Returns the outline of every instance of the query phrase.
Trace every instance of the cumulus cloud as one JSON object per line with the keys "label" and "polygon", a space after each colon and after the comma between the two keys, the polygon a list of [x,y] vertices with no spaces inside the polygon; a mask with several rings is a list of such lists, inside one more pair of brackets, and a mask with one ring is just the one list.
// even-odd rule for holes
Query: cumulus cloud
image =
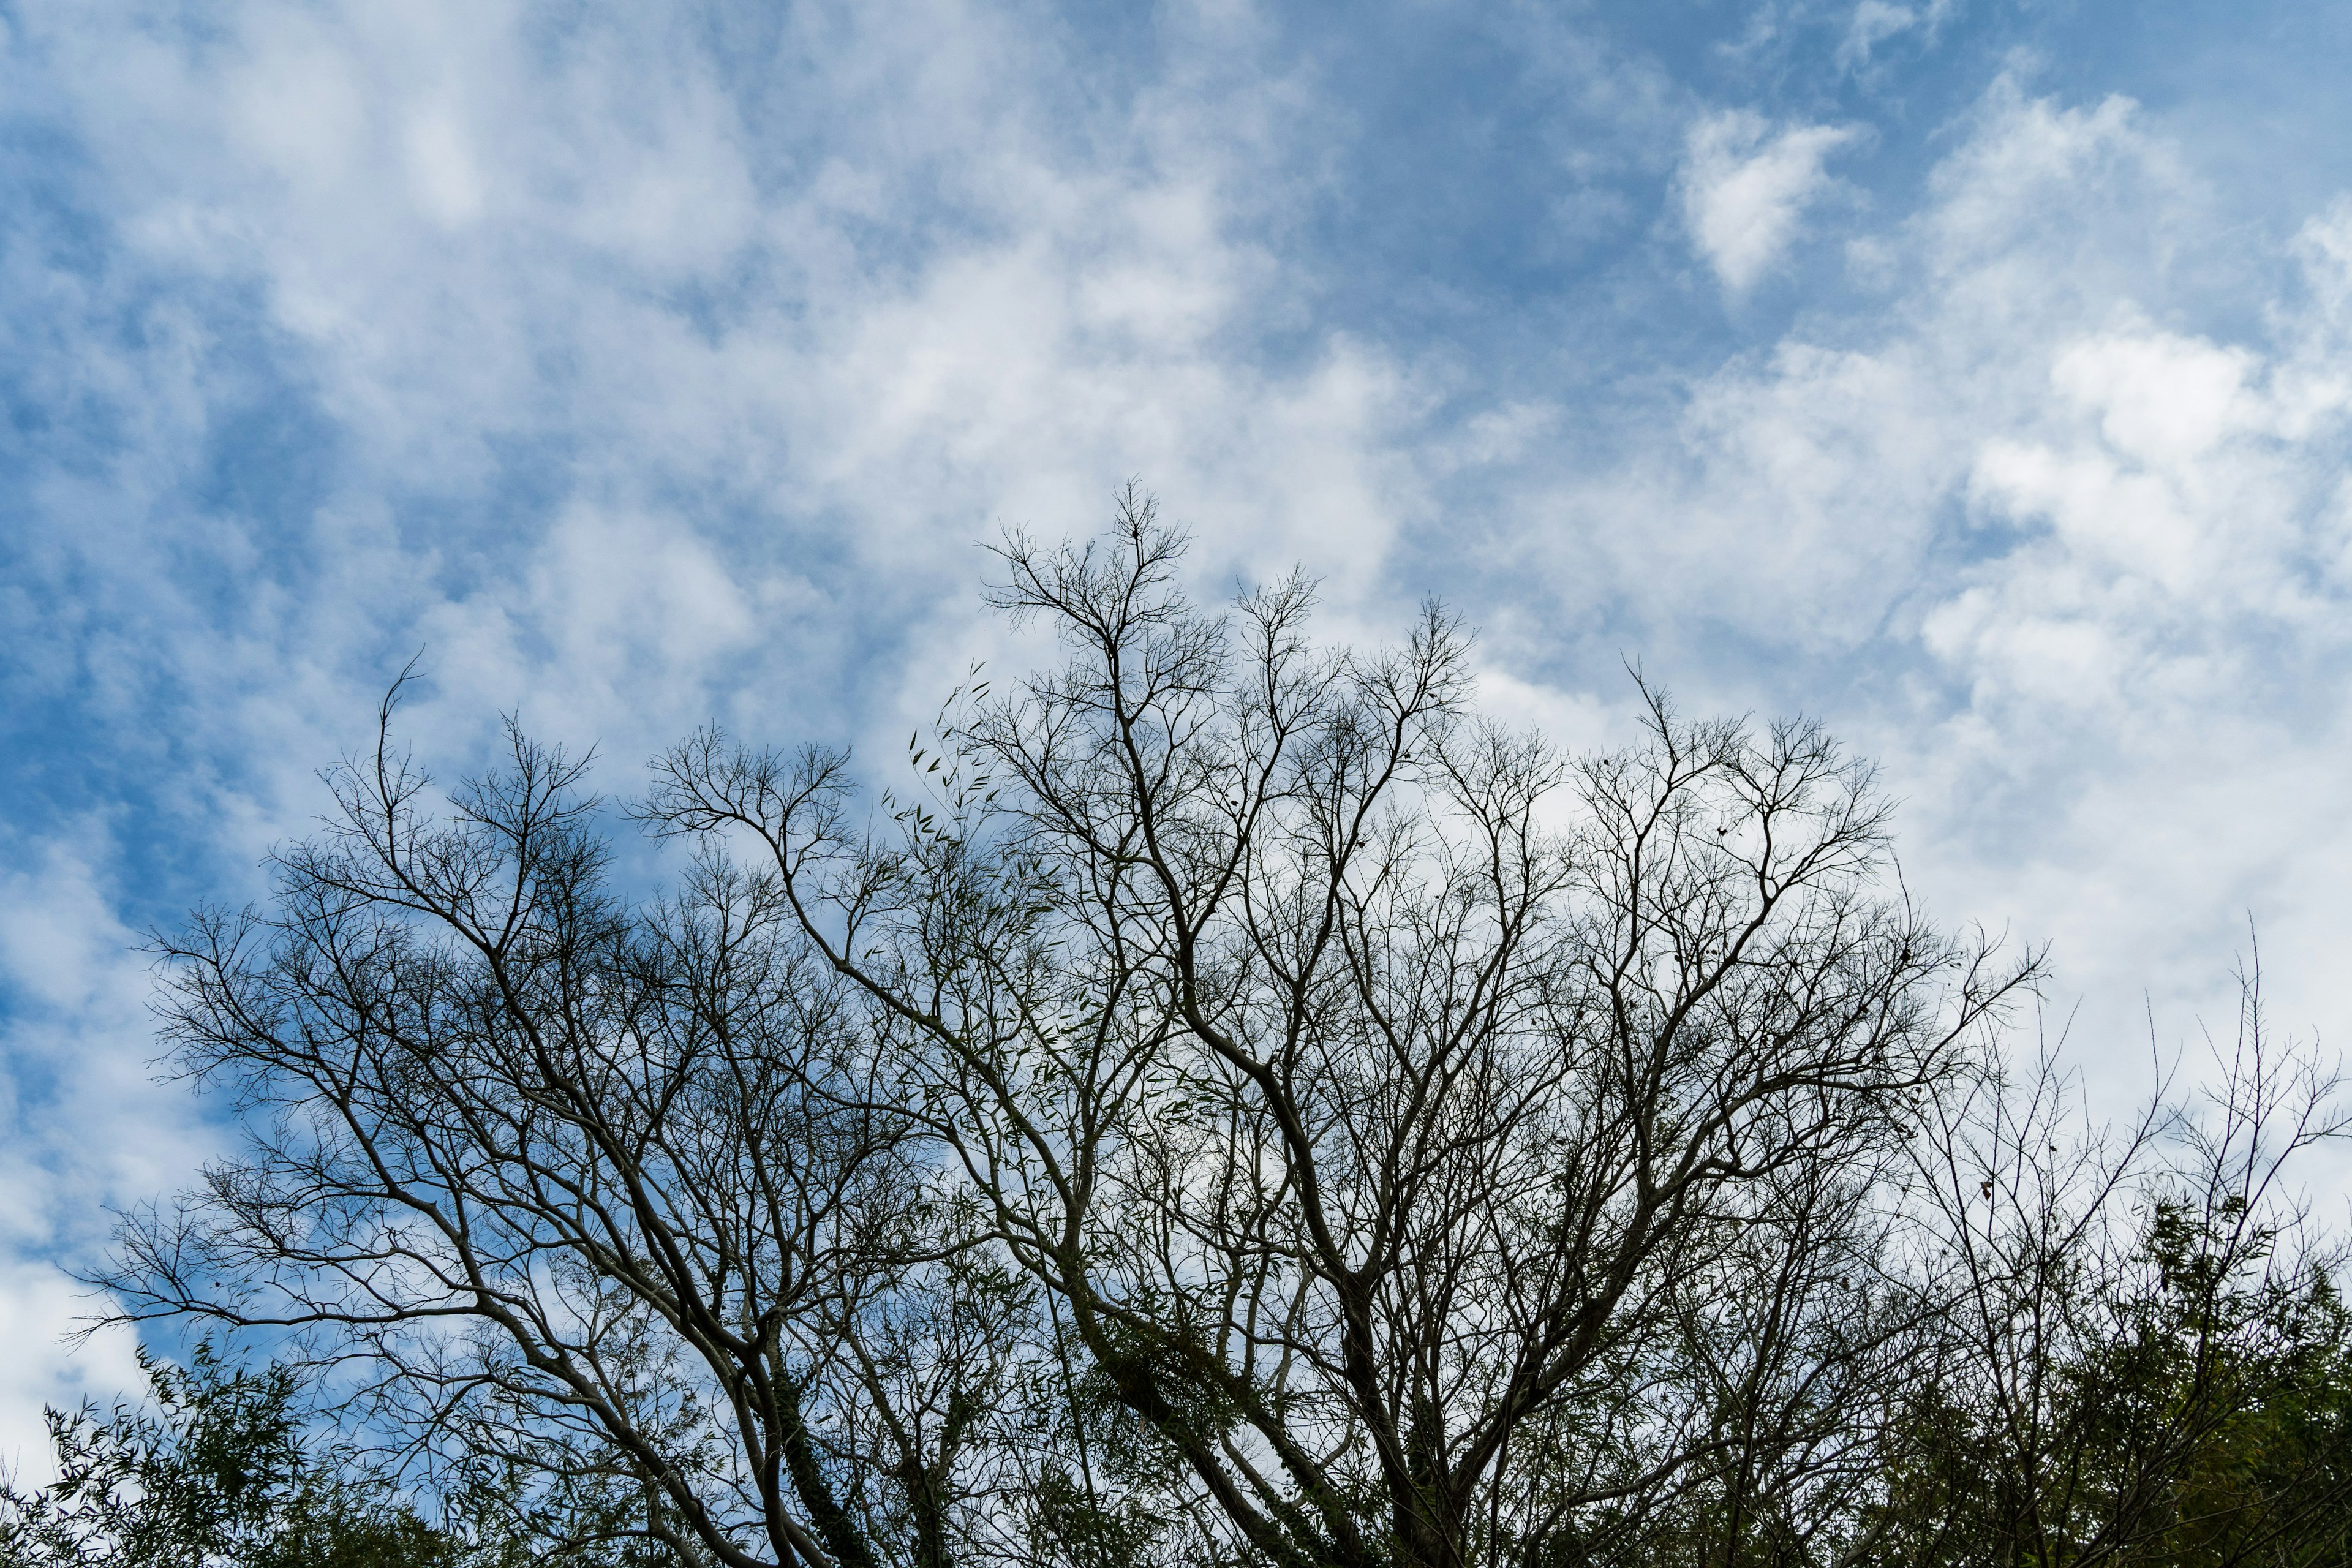
{"label": "cumulus cloud", "polygon": [[1801,235],[1806,210],[1831,190],[1834,183],[1823,165],[1832,154],[1856,142],[1864,132],[1855,126],[1801,125],[1778,127],[1752,110],[1731,110],[1705,116],[1688,131],[1679,184],[1682,212],[1694,248],[1734,294],[1748,289],[1784,257]]}
{"label": "cumulus cloud", "polygon": [[1669,418],[1627,428],[1613,458],[1536,478],[1513,504],[1520,538],[1545,538],[1558,624],[1606,616],[1612,635],[1726,706],[1822,709],[1866,751],[1885,758],[1904,811],[1913,884],[1937,905],[2055,942],[2062,991],[2088,1000],[2081,1037],[2101,1068],[2129,1079],[2152,999],[2161,1045],[2231,1018],[2227,967],[2257,919],[2280,1017],[2341,1037],[2352,1014],[2328,982],[2352,926],[2336,890],[2351,865],[2334,780],[2352,763],[2352,505],[2339,457],[2352,425],[2352,205],[2339,199],[2280,246],[2253,237],[2228,276],[2285,275],[2265,308],[2200,331],[2197,275],[2168,264],[2210,228],[2209,195],[2179,147],[2121,98],[2072,105],[2002,81],[1964,120],[1916,209],[1871,237],[1882,271],[1867,311],[1811,314],[1776,342],[1696,379]]}

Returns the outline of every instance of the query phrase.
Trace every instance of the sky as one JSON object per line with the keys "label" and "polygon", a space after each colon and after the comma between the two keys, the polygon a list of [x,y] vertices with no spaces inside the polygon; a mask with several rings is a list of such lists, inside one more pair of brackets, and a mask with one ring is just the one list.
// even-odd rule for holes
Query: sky
{"label": "sky", "polygon": [[376,696],[421,651],[406,731],[445,777],[485,763],[501,714],[602,757],[604,787],[625,795],[645,756],[706,720],[755,741],[842,740],[887,760],[970,663],[1034,658],[977,600],[1000,531],[1087,535],[1132,477],[1197,537],[1190,566],[1204,597],[1300,563],[1321,580],[1327,634],[1369,647],[1436,594],[1475,627],[1485,703],[1580,748],[1629,738],[1636,666],[1694,712],[1814,715],[1884,770],[1909,889],[1940,917],[2052,945],[2051,1018],[2096,1092],[2128,1098],[2159,1061],[2233,1024],[2231,973],[2256,932],[2274,1024],[2329,1042],[2351,1035],[2352,850],[2352,6],[2264,0],[1643,0],[1639,3],[706,4],[0,0],[0,1459],[38,1475],[40,1406],[135,1384],[127,1338],[60,1342],[89,1302],[68,1271],[104,1248],[110,1208],[168,1193],[226,1139],[221,1110],[156,1078],[142,933],[202,903],[262,897],[268,848],[307,831],[326,801],[316,770],[366,740]]}

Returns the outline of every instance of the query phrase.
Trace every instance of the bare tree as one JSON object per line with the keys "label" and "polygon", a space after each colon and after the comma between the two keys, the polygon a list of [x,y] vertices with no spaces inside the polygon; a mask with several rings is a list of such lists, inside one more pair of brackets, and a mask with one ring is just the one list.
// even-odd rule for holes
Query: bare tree
{"label": "bare tree", "polygon": [[1915,1428],[1915,1450],[1933,1458],[1910,1479],[1925,1491],[1906,1510],[1898,1560],[2036,1564],[2305,1563],[2333,1544],[2340,1562],[2352,1500],[2352,1328],[2332,1286],[2350,1254],[2341,1234],[2315,1225],[2289,1174],[2299,1156],[2352,1127],[2341,1100],[2343,1073],[2309,1047],[2273,1037],[2263,1016],[2257,970],[2242,974],[2240,1019],[2229,1046],[2213,1047],[2210,1081],[2185,1105],[2158,1089],[2122,1129],[2097,1126],[2054,1052],[2013,1066],[1996,1057],[1938,1101],[1923,1149],[1919,1240],[1933,1243],[1930,1288],[1941,1300],[1941,1349],[1912,1397],[1940,1418]]}
{"label": "bare tree", "polygon": [[373,752],[330,774],[339,809],[325,835],[279,856],[278,897],[267,912],[208,913],[166,942],[165,1031],[184,1071],[238,1097],[249,1143],[180,1207],[133,1215],[110,1286],[132,1320],[169,1315],[307,1331],[323,1356],[361,1357],[363,1398],[428,1459],[498,1458],[530,1479],[529,1501],[562,1547],[644,1539],[690,1563],[870,1564],[873,1515],[891,1512],[920,1541],[943,1539],[949,1499],[936,1479],[965,1435],[936,1396],[942,1379],[983,1401],[997,1356],[958,1326],[932,1334],[934,1298],[972,1294],[965,1215],[920,1160],[884,1061],[839,980],[812,965],[779,885],[703,856],[670,897],[632,910],[612,895],[579,764],[514,734],[507,770],[458,789],[448,822],[424,814],[428,782],[392,748],[388,697]]}
{"label": "bare tree", "polygon": [[1403,647],[1368,658],[1311,647],[1303,578],[1244,597],[1231,618],[1196,611],[1173,581],[1183,542],[1131,491],[1106,544],[1049,551],[1011,541],[998,607],[1051,622],[1071,657],[1006,695],[969,694],[942,722],[933,794],[882,835],[852,824],[845,755],[747,752],[704,734],[665,758],[646,813],[658,830],[755,845],[815,951],[864,995],[1010,1258],[1045,1291],[1112,1395],[1165,1447],[1235,1558],[1355,1565],[1549,1560],[1592,1531],[1639,1522],[1680,1486],[1733,1474],[1733,1509],[1769,1514],[1764,1479],[1818,1453],[1814,1420],[1872,1353],[1826,1279],[1832,1260],[1872,1249],[1874,1176],[1911,1133],[1914,1100],[1959,1066],[1963,1043],[2031,973],[1937,931],[1889,889],[1885,812],[1868,775],[1811,725],[1687,724],[1653,698],[1646,744],[1580,763],[1470,714],[1462,636],[1433,609]]}
{"label": "bare tree", "polygon": [[[908,751],[915,788],[863,805],[845,753],[748,749],[705,731],[656,760],[638,824],[689,853],[670,892],[635,902],[617,893],[581,767],[515,733],[505,770],[457,789],[446,821],[389,735],[331,776],[339,808],[325,835],[283,853],[267,910],[205,915],[167,942],[166,1029],[183,1071],[239,1098],[250,1142],[180,1206],[133,1215],[110,1286],[123,1313],[293,1331],[417,1474],[488,1478],[556,1555],[615,1549],[698,1564],[1399,1567],[2090,1563],[2195,1536],[2216,1565],[2338,1508],[2328,1422],[2352,1423],[2352,1362],[2321,1248],[2290,1249],[2280,1162],[2335,1130],[2327,1075],[2254,1032],[2212,1113],[2086,1146],[2053,1078],[2011,1075],[1996,1034],[2039,967],[1936,927],[1903,894],[1874,776],[1811,723],[1690,722],[1646,686],[1643,735],[1626,751],[1574,759],[1475,711],[1462,631],[1433,606],[1400,647],[1367,654],[1316,647],[1301,576],[1206,612],[1179,591],[1182,540],[1130,491],[1108,538],[1086,548],[1006,542],[995,606],[1058,634],[1066,658],[1005,689],[961,689]],[[2252,1410],[2271,1425],[2253,1512],[2194,1477]],[[2127,1382],[2141,1403],[2121,1426],[2091,1394]]]}

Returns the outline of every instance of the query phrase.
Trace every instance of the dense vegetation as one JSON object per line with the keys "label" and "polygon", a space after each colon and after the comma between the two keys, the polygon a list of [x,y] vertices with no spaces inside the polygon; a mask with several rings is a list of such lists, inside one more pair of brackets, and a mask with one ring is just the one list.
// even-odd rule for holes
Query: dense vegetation
{"label": "dense vegetation", "polygon": [[[205,913],[167,941],[169,1039],[182,1070],[244,1108],[248,1142],[182,1202],[133,1216],[106,1285],[125,1321],[272,1334],[283,1363],[256,1373],[156,1366],[158,1414],[57,1418],[64,1483],[5,1503],[9,1553],[21,1563],[586,1562],[1347,1565],[2342,1564],[2352,1559],[2352,1330],[2334,1283],[2343,1247],[2294,1202],[2294,1159],[2343,1129],[2335,1072],[2265,1030],[2255,990],[2206,1092],[2116,1130],[2091,1127],[2059,1067],[2011,1037],[2039,965],[1937,927],[1902,894],[1873,776],[1813,726],[1690,722],[1655,698],[1643,744],[1581,759],[1477,717],[1457,628],[1432,610],[1400,647],[1368,656],[1316,647],[1297,578],[1205,614],[1174,586],[1181,543],[1131,497],[1109,539],[1088,550],[1008,545],[998,607],[1058,631],[1068,658],[1004,691],[961,689],[908,752],[915,786],[860,811],[845,754],[745,749],[706,731],[658,760],[635,820],[688,852],[657,897],[623,898],[582,766],[516,732],[508,767],[455,790],[446,817],[390,737],[335,774],[335,826],[284,853],[268,908]],[[306,1447],[299,1390],[341,1423]]]}

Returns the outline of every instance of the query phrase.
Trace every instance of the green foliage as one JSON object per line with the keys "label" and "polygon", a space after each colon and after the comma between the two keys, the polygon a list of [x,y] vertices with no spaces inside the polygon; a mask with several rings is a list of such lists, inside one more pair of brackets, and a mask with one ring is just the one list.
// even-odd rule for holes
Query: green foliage
{"label": "green foliage", "polygon": [[514,1557],[429,1523],[387,1489],[359,1475],[346,1451],[307,1447],[298,1409],[299,1382],[288,1369],[273,1365],[258,1372],[232,1367],[207,1343],[199,1345],[185,1369],[142,1351],[151,1409],[119,1403],[104,1413],[87,1402],[79,1411],[46,1413],[58,1480],[30,1493],[0,1486],[0,1565],[11,1568],[486,1568]]}
{"label": "green foliage", "polygon": [[2273,1235],[2245,1224],[2245,1205],[2231,1198],[2206,1207],[2169,1199],[2152,1204],[2139,1236],[2136,1268],[2096,1308],[2108,1331],[2026,1373],[2032,1402],[1986,1389],[1934,1388],[1906,1415],[1878,1524],[1883,1533],[1874,1561],[1953,1568],[2045,1568],[2109,1563],[2157,1568],[2342,1568],[2352,1562],[2352,1320],[2325,1268],[2265,1269]]}

